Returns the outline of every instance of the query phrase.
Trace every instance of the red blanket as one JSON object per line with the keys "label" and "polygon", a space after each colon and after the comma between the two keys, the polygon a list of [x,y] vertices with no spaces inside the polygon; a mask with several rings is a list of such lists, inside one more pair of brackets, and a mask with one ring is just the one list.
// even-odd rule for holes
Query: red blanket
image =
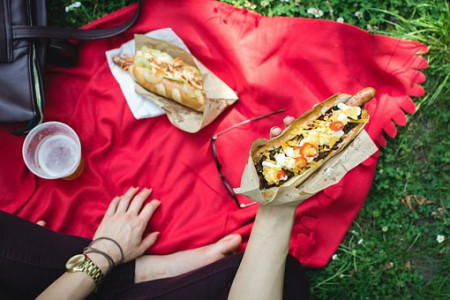
{"label": "red blanket", "polygon": [[[48,67],[46,74],[46,100],[45,121],[62,121],[73,127],[81,139],[86,168],[81,177],[73,181],[39,179],[27,170],[20,154],[24,138],[11,135],[8,131],[18,125],[0,125],[0,138],[2,142],[0,160],[0,209],[33,221],[44,219],[52,230],[91,238],[111,199],[133,185],[154,187],[154,197],[163,201],[148,229],[161,231],[160,239],[150,252],[162,254],[212,243],[228,233],[236,232],[248,239],[257,206],[239,209],[229,196],[217,173],[209,141],[213,134],[239,121],[286,107],[286,113],[255,122],[250,126],[232,131],[218,138],[218,150],[224,173],[234,187],[238,186],[252,140],[258,137],[267,137],[270,126],[282,124],[282,118],[287,115],[298,116],[320,101],[338,92],[351,94],[366,86],[373,86],[378,92],[376,99],[367,106],[372,119],[365,130],[380,147],[386,145],[383,132],[394,138],[397,125],[406,125],[405,113],[414,113],[415,107],[409,96],[422,96],[424,92],[420,84],[426,78],[418,70],[426,67],[426,60],[416,54],[427,52],[427,47],[419,43],[370,34],[352,26],[329,21],[281,17],[266,17],[214,1],[175,1],[154,0],[146,2],[139,22],[126,34],[105,40],[81,43],[80,65],[71,69]],[[174,128],[164,116],[141,120],[134,119],[121,92],[106,63],[105,52],[133,38],[133,33],[142,33],[169,26],[182,38],[196,57],[238,93],[240,100],[213,123],[196,134],[190,134]],[[349,173],[338,183],[304,202],[298,209],[289,251],[307,266],[323,267],[334,252],[367,197],[376,167],[377,154]],[[131,5],[85,27],[109,27],[121,22],[133,13],[135,6]]]}

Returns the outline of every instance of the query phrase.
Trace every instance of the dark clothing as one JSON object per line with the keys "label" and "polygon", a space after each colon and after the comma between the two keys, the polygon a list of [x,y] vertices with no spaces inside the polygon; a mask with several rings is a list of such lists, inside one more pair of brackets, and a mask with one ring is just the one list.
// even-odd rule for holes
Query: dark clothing
{"label": "dark clothing", "polygon": [[[55,232],[15,216],[0,211],[0,299],[33,299],[54,281],[65,272],[65,263],[70,257],[83,251],[91,240]],[[116,267],[105,279],[97,293],[91,294],[90,298],[95,299],[180,299],[184,300],[195,299],[226,299],[234,277],[242,258],[242,253],[232,255],[206,266],[179,276],[134,284],[134,261]],[[284,299],[306,299],[309,295],[309,289],[305,275],[299,262],[293,256],[288,256],[286,267],[284,290]]]}

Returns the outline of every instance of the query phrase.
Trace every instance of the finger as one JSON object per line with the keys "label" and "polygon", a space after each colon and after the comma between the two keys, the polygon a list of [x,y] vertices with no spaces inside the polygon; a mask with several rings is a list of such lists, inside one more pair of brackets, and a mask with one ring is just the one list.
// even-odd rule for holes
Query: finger
{"label": "finger", "polygon": [[155,244],[158,238],[159,234],[159,232],[153,232],[148,235],[141,241],[140,250],[142,251],[141,254],[145,252],[148,249]]}
{"label": "finger", "polygon": [[283,122],[285,126],[286,127],[290,125],[295,119],[293,116],[286,116],[283,120]]}
{"label": "finger", "polygon": [[145,188],[138,194],[133,198],[129,207],[128,212],[139,214],[140,211],[145,200],[149,197],[152,192],[152,189],[149,189]]}
{"label": "finger", "polygon": [[115,196],[111,201],[105,213],[105,216],[111,216],[116,212],[117,208],[120,198],[119,196]]}
{"label": "finger", "polygon": [[139,217],[143,219],[145,225],[144,227],[148,226],[147,225],[147,224],[156,210],[160,205],[160,201],[158,200],[152,200],[152,201],[146,204],[142,210],[139,215]]}
{"label": "finger", "polygon": [[281,128],[275,126],[276,127],[272,127],[270,130],[270,138],[276,137],[276,136],[280,135],[282,131]]}
{"label": "finger", "polygon": [[137,192],[139,188],[137,186],[136,188],[132,187],[128,189],[128,190],[124,195],[120,197],[119,203],[117,209],[118,212],[126,212],[132,199]]}
{"label": "finger", "polygon": [[46,221],[42,220],[39,220],[35,223],[38,225],[44,227],[46,226]]}

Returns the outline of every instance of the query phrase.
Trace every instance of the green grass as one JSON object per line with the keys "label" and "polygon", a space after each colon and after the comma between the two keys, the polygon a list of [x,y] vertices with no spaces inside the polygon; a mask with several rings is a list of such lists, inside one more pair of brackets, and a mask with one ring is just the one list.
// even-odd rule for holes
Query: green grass
{"label": "green grass", "polygon": [[[370,31],[396,37],[416,40],[424,43],[431,49],[426,56],[430,66],[424,71],[428,79],[423,85],[427,92],[425,96],[414,100],[418,109],[416,113],[408,117],[408,125],[400,128],[395,139],[388,138],[388,146],[382,149],[372,189],[365,204],[336,253],[337,257],[324,268],[308,271],[314,299],[338,299],[346,297],[353,299],[371,299],[375,298],[392,299],[404,298],[421,299],[450,299],[449,217],[447,208],[449,204],[449,183],[450,144],[449,139],[450,99],[450,36],[450,10],[445,0],[407,1],[396,0],[368,1],[358,0],[340,1],[336,0],[322,1],[283,1],[277,0],[257,1],[225,0],[233,5],[251,9],[268,16],[279,15],[316,18],[307,9],[314,6],[322,11],[321,19],[336,20],[341,17],[346,22]],[[82,1],[82,6],[64,14],[64,5],[68,5],[73,1],[62,1],[50,0],[51,23],[61,25],[78,26],[134,1]],[[444,235],[447,239],[440,244],[435,240],[438,234]]]}

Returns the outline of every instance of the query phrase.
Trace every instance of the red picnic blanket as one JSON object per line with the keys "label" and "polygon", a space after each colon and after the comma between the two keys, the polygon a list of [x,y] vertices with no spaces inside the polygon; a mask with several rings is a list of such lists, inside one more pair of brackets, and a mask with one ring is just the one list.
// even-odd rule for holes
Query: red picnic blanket
{"label": "red picnic blanket", "polygon": [[[257,206],[239,209],[229,195],[219,177],[211,150],[210,139],[215,133],[243,120],[284,108],[286,112],[229,132],[218,139],[217,146],[224,173],[233,187],[238,187],[251,143],[255,138],[268,136],[269,129],[275,125],[282,126],[282,118],[287,115],[298,116],[319,102],[338,92],[352,94],[369,85],[378,91],[376,98],[367,105],[371,118],[366,130],[378,146],[385,146],[384,132],[393,138],[396,134],[396,125],[406,125],[405,113],[413,113],[416,107],[410,97],[422,96],[425,92],[419,84],[426,78],[418,69],[426,68],[426,60],[419,55],[427,51],[427,47],[420,43],[371,34],[352,26],[331,21],[284,17],[267,17],[215,1],[176,1],[152,0],[145,3],[141,18],[133,28],[123,35],[105,40],[80,43],[80,64],[73,68],[48,67],[46,74],[46,98],[45,121],[61,121],[72,127],[80,135],[86,167],[82,176],[73,181],[39,179],[24,166],[21,149],[24,137],[15,137],[8,132],[18,124],[1,124],[0,129],[1,150],[0,161],[0,209],[32,221],[44,219],[52,230],[91,238],[112,198],[123,193],[131,186],[152,187],[156,198],[163,203],[149,224],[149,230],[161,231],[160,240],[148,251],[163,254],[208,244],[229,233],[240,233],[246,242],[251,230]],[[140,120],[135,120],[106,62],[105,51],[112,49],[133,38],[133,33],[143,33],[166,27],[172,28],[198,59],[238,93],[240,100],[210,125],[194,135],[172,127],[166,116]],[[351,171],[338,183],[304,202],[298,208],[289,251],[306,266],[319,267],[327,264],[367,197],[375,171],[378,152],[362,164]],[[135,12],[134,4],[89,24],[86,28],[103,28],[118,24]]]}

